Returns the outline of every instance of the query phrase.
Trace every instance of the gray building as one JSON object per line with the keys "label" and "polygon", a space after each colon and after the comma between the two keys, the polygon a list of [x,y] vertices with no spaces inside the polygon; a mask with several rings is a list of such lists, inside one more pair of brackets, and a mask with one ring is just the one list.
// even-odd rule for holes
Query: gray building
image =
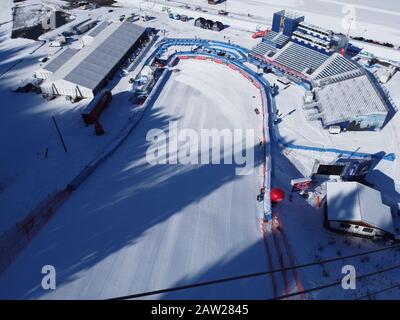
{"label": "gray building", "polygon": [[361,236],[374,237],[396,237],[392,214],[389,206],[383,204],[380,192],[357,182],[327,182],[326,220],[330,228],[336,230]]}
{"label": "gray building", "polygon": [[51,69],[51,72],[41,86],[42,92],[52,94],[86,98],[91,98],[100,90],[105,86],[108,81],[133,51],[141,42],[146,40],[148,36],[146,29],[137,25],[127,22],[119,23],[113,22],[96,35],[91,43],[74,54],[65,53],[57,62],[51,61],[43,69]]}

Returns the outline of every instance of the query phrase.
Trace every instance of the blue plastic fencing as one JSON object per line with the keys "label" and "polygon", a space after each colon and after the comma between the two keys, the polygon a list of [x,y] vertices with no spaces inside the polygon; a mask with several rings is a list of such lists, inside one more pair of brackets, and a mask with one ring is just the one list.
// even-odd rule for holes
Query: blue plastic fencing
{"label": "blue plastic fencing", "polygon": [[247,57],[249,50],[244,48],[237,45],[225,43],[225,42],[200,39],[187,39],[171,38],[167,38],[160,42],[158,46],[157,54],[161,54],[165,52],[169,47],[176,46],[198,46],[206,48],[215,49],[226,53],[233,54],[240,60],[244,62],[247,61]]}
{"label": "blue plastic fencing", "polygon": [[354,156],[356,157],[363,158],[370,157],[376,159],[380,159],[390,161],[394,161],[396,158],[395,154],[392,153],[381,156],[379,155],[367,153],[357,152],[346,150],[334,148],[327,148],[308,146],[289,144],[281,140],[277,141],[283,146],[289,149],[301,150],[321,152],[330,153],[334,153],[344,155]]}

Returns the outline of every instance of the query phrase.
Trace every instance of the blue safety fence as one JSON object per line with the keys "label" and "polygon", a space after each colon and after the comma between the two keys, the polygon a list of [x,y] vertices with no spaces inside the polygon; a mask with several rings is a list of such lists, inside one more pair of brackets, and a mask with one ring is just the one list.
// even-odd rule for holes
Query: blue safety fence
{"label": "blue safety fence", "polygon": [[370,157],[375,159],[391,161],[394,161],[396,158],[395,154],[391,153],[390,154],[380,155],[368,153],[357,152],[346,150],[334,148],[324,148],[320,147],[306,146],[290,144],[286,143],[281,140],[277,141],[283,146],[289,149],[301,150],[321,152],[330,153],[334,153],[344,155],[352,156],[360,158],[365,158]]}
{"label": "blue safety fence", "polygon": [[247,61],[247,57],[250,50],[244,48],[237,45],[227,43],[219,41],[206,40],[202,39],[167,38],[160,42],[158,46],[157,54],[163,54],[169,47],[176,46],[194,46],[216,50],[226,53],[235,55],[235,58],[243,62]]}

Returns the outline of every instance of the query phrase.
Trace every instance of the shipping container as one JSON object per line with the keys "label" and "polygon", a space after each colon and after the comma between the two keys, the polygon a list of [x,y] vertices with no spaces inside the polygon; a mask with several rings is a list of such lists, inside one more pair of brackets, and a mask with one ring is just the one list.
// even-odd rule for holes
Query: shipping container
{"label": "shipping container", "polygon": [[101,114],[108,105],[112,98],[112,94],[109,90],[103,89],[99,94],[95,96],[83,111],[81,115],[85,125],[89,125],[95,123],[99,118]]}

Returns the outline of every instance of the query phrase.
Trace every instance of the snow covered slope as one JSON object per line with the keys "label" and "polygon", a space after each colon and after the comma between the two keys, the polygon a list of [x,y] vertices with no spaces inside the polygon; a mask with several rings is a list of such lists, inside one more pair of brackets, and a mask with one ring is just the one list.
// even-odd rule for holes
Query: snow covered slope
{"label": "snow covered slope", "polygon": [[[151,128],[167,129],[169,121],[178,120],[178,128],[191,128],[197,130],[202,128],[233,129],[258,128],[260,117],[255,114],[254,107],[260,104],[259,92],[239,74],[225,67],[207,62],[185,61],[177,65],[181,72],[173,73],[160,96],[125,143],[73,196],[0,278],[0,298],[71,298],[109,298],[116,296],[245,273],[266,270],[266,259],[259,225],[262,211],[255,199],[260,187],[259,169],[249,176],[235,176],[235,165],[149,165],[144,156],[147,148],[146,135]],[[271,297],[270,279],[258,278],[197,290],[180,295],[168,295],[167,298],[262,298]],[[57,268],[58,289],[51,292],[40,289],[41,266],[51,264]],[[256,146],[258,140],[257,135],[253,141]]]}

